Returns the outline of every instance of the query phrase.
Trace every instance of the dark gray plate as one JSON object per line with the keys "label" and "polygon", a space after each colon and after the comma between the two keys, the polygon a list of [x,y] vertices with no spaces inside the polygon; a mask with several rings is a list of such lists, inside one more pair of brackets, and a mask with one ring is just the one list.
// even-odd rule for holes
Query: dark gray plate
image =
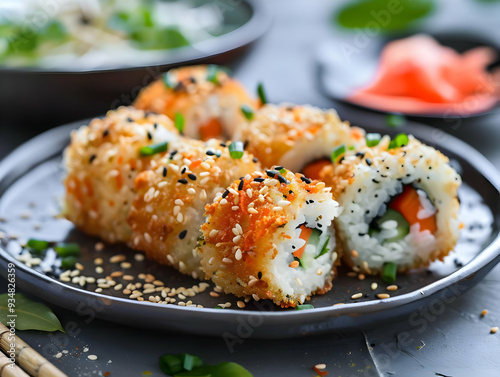
{"label": "dark gray plate", "polygon": [[[466,144],[437,130],[414,123],[408,123],[406,130],[450,156],[454,165],[461,173],[465,183],[460,190],[461,220],[466,224],[455,252],[442,262],[433,263],[429,268],[398,277],[399,290],[391,293],[391,298],[383,300],[376,299],[376,294],[385,292],[385,284],[377,277],[368,277],[363,281],[346,275],[347,271],[341,270],[333,290],[324,296],[315,297],[310,301],[316,309],[299,311],[277,308],[267,301],[249,303],[245,309],[236,308],[236,297],[221,294],[218,298],[211,297],[207,291],[193,298],[193,303],[200,304],[205,308],[194,308],[135,301],[112,289],[97,294],[93,283],[83,288],[75,284],[62,282],[44,273],[41,267],[29,268],[14,258],[21,250],[18,240],[8,238],[13,234],[24,240],[33,237],[55,241],[64,240],[78,242],[83,248],[82,262],[86,276],[95,275],[93,259],[99,255],[106,261],[114,254],[125,254],[134,266],[127,271],[114,264],[104,262],[104,275],[116,269],[136,276],[142,272],[150,273],[172,287],[190,287],[197,282],[171,268],[160,266],[151,262],[134,262],[134,252],[123,245],[108,245],[101,252],[94,251],[94,245],[98,240],[76,231],[68,221],[54,218],[60,211],[59,205],[63,192],[61,162],[61,151],[68,144],[70,130],[86,121],[51,130],[31,140],[17,149],[0,164],[0,217],[5,218],[0,228],[6,235],[0,247],[0,271],[5,277],[8,262],[16,263],[16,283],[18,287],[54,304],[73,310],[82,315],[93,315],[111,321],[137,326],[210,335],[224,335],[232,342],[251,336],[265,338],[289,337],[314,333],[368,327],[408,314],[428,305],[434,305],[464,292],[478,282],[500,259],[500,192],[500,179],[496,170],[483,156]],[[382,122],[366,126],[367,131],[387,132],[387,127]],[[48,253],[42,267],[52,265],[54,256]],[[217,304],[231,302],[231,309],[214,309]],[[360,292],[366,294],[363,298],[353,301],[351,295]],[[380,286],[375,292],[370,289],[371,282],[377,282]],[[331,306],[337,302],[345,305]]]}

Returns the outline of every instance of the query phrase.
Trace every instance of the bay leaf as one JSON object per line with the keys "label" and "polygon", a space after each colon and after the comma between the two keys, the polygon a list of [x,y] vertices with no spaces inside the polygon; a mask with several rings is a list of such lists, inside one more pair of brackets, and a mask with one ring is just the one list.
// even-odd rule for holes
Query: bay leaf
{"label": "bay leaf", "polygon": [[11,312],[8,306],[9,294],[5,293],[0,295],[0,322],[7,326],[8,321],[14,317],[7,317],[13,314],[18,315],[15,318],[15,328],[18,330],[37,330],[50,332],[57,331],[65,332],[59,320],[49,307],[40,302],[34,301],[19,293],[15,293],[15,311]]}

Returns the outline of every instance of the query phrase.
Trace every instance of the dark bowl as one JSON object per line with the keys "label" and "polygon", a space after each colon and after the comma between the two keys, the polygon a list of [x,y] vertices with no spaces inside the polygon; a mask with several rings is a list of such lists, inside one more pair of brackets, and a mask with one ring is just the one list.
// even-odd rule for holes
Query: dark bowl
{"label": "dark bowl", "polygon": [[63,123],[103,113],[120,105],[129,105],[137,95],[140,89],[153,81],[155,77],[170,68],[186,65],[208,63],[228,65],[235,64],[255,41],[266,31],[270,23],[270,17],[259,4],[252,1],[240,1],[221,13],[225,23],[241,23],[239,27],[228,33],[198,44],[196,49],[192,47],[170,50],[147,65],[135,65],[124,62],[114,67],[106,66],[88,70],[63,67],[56,69],[30,68],[0,68],[0,124],[5,123],[17,125],[26,125],[39,130]]}

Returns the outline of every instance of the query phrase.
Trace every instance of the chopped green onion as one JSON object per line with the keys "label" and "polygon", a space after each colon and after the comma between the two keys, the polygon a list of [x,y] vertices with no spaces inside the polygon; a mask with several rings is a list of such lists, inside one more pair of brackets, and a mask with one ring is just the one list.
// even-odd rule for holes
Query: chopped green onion
{"label": "chopped green onion", "polygon": [[262,106],[263,105],[268,103],[266,94],[264,88],[263,84],[261,83],[259,83],[257,89],[257,93],[261,102]]}
{"label": "chopped green onion", "polygon": [[408,144],[409,140],[407,135],[403,133],[399,134],[394,138],[394,139],[390,141],[388,148],[388,150],[398,148],[404,146]]}
{"label": "chopped green onion", "polygon": [[47,241],[35,239],[32,238],[28,240],[27,245],[29,248],[37,252],[40,252],[47,249],[49,246],[49,242]]}
{"label": "chopped green onion", "polygon": [[314,306],[310,304],[304,304],[300,305],[297,305],[295,309],[296,310],[307,310],[314,309]]}
{"label": "chopped green onion", "polygon": [[254,112],[252,108],[248,105],[242,105],[241,108],[241,110],[243,114],[247,120],[252,120],[254,117]]}
{"label": "chopped green onion", "polygon": [[339,157],[344,154],[345,154],[346,150],[345,144],[343,144],[337,147],[332,150],[331,159],[333,163],[335,163],[338,157]]}
{"label": "chopped green onion", "polygon": [[355,150],[355,147],[351,145],[351,146],[348,147],[348,150],[352,151]]}
{"label": "chopped green onion", "polygon": [[403,115],[397,114],[390,114],[386,116],[386,123],[389,127],[394,128],[399,127],[405,124],[406,120],[406,119]]}
{"label": "chopped green onion", "polygon": [[194,368],[200,367],[200,366],[204,365],[203,361],[200,357],[196,356],[185,353],[183,354],[178,355],[183,363],[183,368],[188,371],[190,371]]}
{"label": "chopped green onion", "polygon": [[222,309],[224,308],[218,305],[214,308],[217,309]]}
{"label": "chopped green onion", "polygon": [[167,151],[168,143],[166,142],[161,142],[163,143],[154,144],[146,146],[140,148],[140,155],[144,157],[149,156],[151,156],[155,154]]}
{"label": "chopped green onion", "polygon": [[175,115],[174,122],[175,126],[180,133],[183,133],[184,130],[185,120],[184,116],[180,113],[177,112]]}
{"label": "chopped green onion", "polygon": [[212,64],[211,64],[207,66],[207,75],[206,80],[213,83],[220,86],[219,75],[222,72],[226,72],[229,76],[230,72],[228,68]]}
{"label": "chopped green onion", "polygon": [[62,257],[74,256],[78,256],[82,253],[81,252],[79,245],[75,243],[58,243],[54,248],[58,255]]}
{"label": "chopped green onion", "polygon": [[387,283],[390,284],[394,283],[396,280],[397,269],[397,265],[393,262],[389,262],[384,264],[382,276],[382,280]]}
{"label": "chopped green onion", "polygon": [[279,170],[279,172],[282,176],[283,175],[287,173],[287,170],[284,168],[283,168]]}
{"label": "chopped green onion", "polygon": [[327,253],[328,253],[329,249],[327,247],[329,243],[330,239],[330,236],[328,236],[322,248],[320,253],[314,258],[316,259]]}
{"label": "chopped green onion", "polygon": [[240,159],[243,157],[244,153],[244,146],[243,142],[239,141],[235,141],[230,144],[228,148],[230,153],[230,157],[234,159]]}
{"label": "chopped green onion", "polygon": [[167,354],[160,357],[159,362],[159,366],[162,371],[166,374],[169,375],[173,375],[178,373],[184,371],[182,364],[183,364],[179,357],[176,355]]}
{"label": "chopped green onion", "polygon": [[381,135],[378,133],[369,133],[367,134],[366,135],[366,143],[367,147],[373,147],[378,145],[381,139]]}
{"label": "chopped green onion", "polygon": [[172,74],[173,73],[167,72],[163,74],[162,78],[164,83],[167,88],[172,89],[176,86],[176,83],[174,82],[174,78]]}
{"label": "chopped green onion", "polygon": [[77,261],[76,257],[74,256],[66,256],[68,257],[64,257],[61,261],[61,269],[65,270],[72,269],[74,268]]}

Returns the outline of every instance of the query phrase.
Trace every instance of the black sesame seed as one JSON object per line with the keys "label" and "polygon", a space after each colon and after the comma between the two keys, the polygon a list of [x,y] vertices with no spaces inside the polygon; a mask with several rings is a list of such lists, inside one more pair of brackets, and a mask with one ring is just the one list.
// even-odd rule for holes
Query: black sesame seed
{"label": "black sesame seed", "polygon": [[170,158],[172,158],[179,152],[176,150],[172,151],[170,154]]}
{"label": "black sesame seed", "polygon": [[432,167],[430,166],[427,168],[430,170],[432,170]]}
{"label": "black sesame seed", "polygon": [[308,184],[312,183],[311,182],[311,180],[303,176],[301,176],[300,179],[304,182]]}
{"label": "black sesame seed", "polygon": [[103,135],[103,137],[107,137],[109,134],[109,129],[105,129],[107,130],[104,130]]}
{"label": "black sesame seed", "polygon": [[370,166],[372,165],[372,160],[370,158],[366,158],[366,160],[365,160],[367,165]]}
{"label": "black sesame seed", "polygon": [[210,156],[212,156],[216,154],[212,151],[208,150],[207,152],[206,150],[206,154]]}
{"label": "black sesame seed", "polygon": [[354,155],[361,158],[364,158],[365,154],[364,152],[358,152]]}
{"label": "black sesame seed", "polygon": [[181,240],[184,239],[187,233],[187,230],[183,230],[180,234],[179,232],[179,237]]}
{"label": "black sesame seed", "polygon": [[91,155],[89,159],[89,163],[92,163],[95,159],[97,157],[94,153],[93,155]]}
{"label": "black sesame seed", "polygon": [[293,191],[291,190],[289,190],[289,194],[293,194]]}
{"label": "black sesame seed", "polygon": [[292,244],[292,249],[296,250],[295,249],[297,248],[293,245]]}
{"label": "black sesame seed", "polygon": [[154,123],[153,127],[156,129],[157,129],[158,125],[157,123]]}
{"label": "black sesame seed", "polygon": [[258,279],[261,279],[262,277],[262,273],[260,270],[258,273]]}
{"label": "black sesame seed", "polygon": [[226,144],[224,143],[220,143],[221,148],[222,147],[226,147]]}
{"label": "black sesame seed", "polygon": [[148,139],[151,140],[152,140],[152,136],[150,132],[148,130],[147,135]]}
{"label": "black sesame seed", "polygon": [[134,120],[132,118],[128,117],[127,120],[129,122],[134,122]]}
{"label": "black sesame seed", "polygon": [[195,181],[197,179],[196,175],[191,173],[192,174],[188,174],[188,176],[191,180]]}
{"label": "black sesame seed", "polygon": [[389,176],[382,174],[381,175],[382,178],[386,178]]}
{"label": "black sesame seed", "polygon": [[322,228],[322,224],[318,223],[317,226],[318,228]]}
{"label": "black sesame seed", "polygon": [[166,177],[167,175],[167,168],[165,167],[163,167],[163,169],[162,173],[163,177]]}
{"label": "black sesame seed", "polygon": [[278,171],[284,168],[282,167],[284,166],[275,166],[275,168],[274,169]]}
{"label": "black sesame seed", "polygon": [[181,179],[179,179],[178,182],[182,184],[186,184],[188,183],[187,179],[183,178]]}
{"label": "black sesame seed", "polygon": [[313,203],[314,203],[314,200],[311,200],[308,202]]}
{"label": "black sesame seed", "polygon": [[344,158],[346,157],[342,156],[339,161],[339,165],[340,164],[346,159]]}
{"label": "black sesame seed", "polygon": [[374,179],[372,179],[373,182],[377,184],[380,183],[380,182]]}
{"label": "black sesame seed", "polygon": [[273,178],[279,173],[275,170],[266,170],[266,174],[270,177]]}
{"label": "black sesame seed", "polygon": [[243,180],[240,180],[240,182],[238,186],[238,191],[239,191],[243,190],[244,182]]}
{"label": "black sesame seed", "polygon": [[222,198],[225,198],[229,195],[229,191],[227,190],[222,194]]}
{"label": "black sesame seed", "polygon": [[259,160],[255,157],[251,160],[255,163],[259,162],[257,161]]}
{"label": "black sesame seed", "polygon": [[291,183],[279,173],[278,172],[277,177],[280,183],[287,184]]}
{"label": "black sesame seed", "polygon": [[260,182],[258,183],[264,182],[265,179],[260,177],[256,177],[258,178],[254,178],[255,183],[256,182]]}
{"label": "black sesame seed", "polygon": [[365,213],[365,214],[369,215],[367,214],[370,214],[370,210],[366,210]]}
{"label": "black sesame seed", "polygon": [[181,174],[183,174],[187,171],[187,167],[185,167],[181,170]]}
{"label": "black sesame seed", "polygon": [[358,192],[359,194],[362,190],[360,187],[358,190]]}
{"label": "black sesame seed", "polygon": [[386,166],[386,169],[389,170],[391,168],[388,166]]}

